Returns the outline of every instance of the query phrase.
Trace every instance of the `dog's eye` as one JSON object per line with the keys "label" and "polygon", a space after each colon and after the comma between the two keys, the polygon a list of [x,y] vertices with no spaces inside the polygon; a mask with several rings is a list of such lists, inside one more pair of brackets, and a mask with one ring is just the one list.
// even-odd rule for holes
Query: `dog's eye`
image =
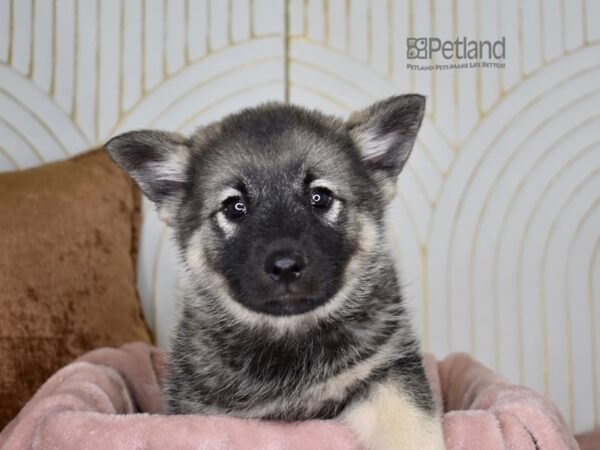
{"label": "dog's eye", "polygon": [[319,208],[326,208],[330,206],[332,201],[332,193],[328,189],[319,187],[311,189],[309,193],[310,197],[310,202],[311,206]]}
{"label": "dog's eye", "polygon": [[224,201],[224,211],[226,215],[230,218],[235,219],[239,218],[243,216],[247,213],[247,209],[246,205],[243,200],[239,197],[230,197]]}

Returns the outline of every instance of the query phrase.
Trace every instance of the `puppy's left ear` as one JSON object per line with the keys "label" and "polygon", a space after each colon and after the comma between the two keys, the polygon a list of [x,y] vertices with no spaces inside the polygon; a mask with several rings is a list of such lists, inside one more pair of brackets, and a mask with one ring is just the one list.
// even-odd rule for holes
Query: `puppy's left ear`
{"label": "puppy's left ear", "polygon": [[359,149],[364,163],[371,172],[386,194],[387,200],[391,200],[395,192],[396,181],[410,154],[423,119],[425,108],[425,97],[417,94],[408,94],[388,98],[352,114],[347,121],[347,126],[353,140]]}

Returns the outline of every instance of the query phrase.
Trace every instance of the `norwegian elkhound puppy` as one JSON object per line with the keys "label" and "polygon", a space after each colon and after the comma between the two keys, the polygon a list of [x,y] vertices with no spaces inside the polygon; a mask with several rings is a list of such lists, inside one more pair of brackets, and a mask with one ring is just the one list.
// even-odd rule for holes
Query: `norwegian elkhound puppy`
{"label": "norwegian elkhound puppy", "polygon": [[348,424],[366,447],[376,449],[440,449],[444,447],[440,422],[422,364],[418,341],[412,330],[385,237],[384,212],[395,191],[397,179],[411,151],[424,114],[425,98],[419,95],[402,95],[389,98],[351,115],[347,121],[295,106],[271,103],[239,112],[199,129],[190,137],[168,132],[145,130],[129,132],[111,139],[105,146],[115,162],[130,174],[150,200],[154,201],[162,219],[173,228],[179,256],[183,297],[173,338],[166,397],[170,414],[223,414],[241,417],[290,421],[337,418]]}

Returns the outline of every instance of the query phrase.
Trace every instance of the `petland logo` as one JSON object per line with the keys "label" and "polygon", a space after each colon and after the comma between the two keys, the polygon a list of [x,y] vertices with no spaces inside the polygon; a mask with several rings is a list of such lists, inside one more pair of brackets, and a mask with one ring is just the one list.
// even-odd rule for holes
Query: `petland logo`
{"label": "petland logo", "polygon": [[[483,41],[469,40],[465,37],[449,40],[443,40],[433,37],[428,38],[407,38],[407,59],[411,61],[407,62],[407,70],[439,70],[485,68],[492,68],[501,69],[505,68],[505,58],[506,38],[504,37],[496,41]],[[421,64],[418,60],[430,60],[435,57],[437,64]],[[439,58],[449,61],[440,65]]]}

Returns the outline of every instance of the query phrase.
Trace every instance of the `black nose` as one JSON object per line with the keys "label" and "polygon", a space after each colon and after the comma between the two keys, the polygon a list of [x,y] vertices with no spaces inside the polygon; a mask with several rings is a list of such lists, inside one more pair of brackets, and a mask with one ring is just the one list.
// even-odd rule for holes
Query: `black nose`
{"label": "black nose", "polygon": [[305,267],[305,262],[303,257],[296,252],[286,251],[279,251],[268,256],[265,262],[265,271],[275,281],[287,284],[299,279]]}

